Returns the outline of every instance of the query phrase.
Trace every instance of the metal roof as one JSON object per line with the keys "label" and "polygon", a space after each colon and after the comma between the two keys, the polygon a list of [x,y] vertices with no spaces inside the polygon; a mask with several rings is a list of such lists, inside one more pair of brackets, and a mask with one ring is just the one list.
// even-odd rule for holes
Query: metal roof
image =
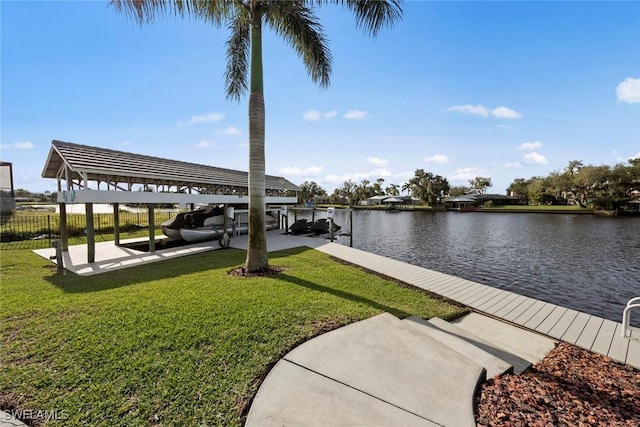
{"label": "metal roof", "polygon": [[452,202],[456,203],[461,202],[477,202],[477,198],[473,195],[467,195],[463,196],[447,199],[446,202]]}
{"label": "metal roof", "polygon": [[[105,179],[132,184],[157,184],[203,186],[209,186],[214,185],[223,186],[248,187],[248,176],[247,172],[138,154],[54,140],[42,173],[42,178],[59,178],[61,169],[65,165],[69,167],[70,171],[87,177],[89,181],[105,181]],[[300,187],[281,177],[266,175],[266,190],[285,190],[300,191]]]}

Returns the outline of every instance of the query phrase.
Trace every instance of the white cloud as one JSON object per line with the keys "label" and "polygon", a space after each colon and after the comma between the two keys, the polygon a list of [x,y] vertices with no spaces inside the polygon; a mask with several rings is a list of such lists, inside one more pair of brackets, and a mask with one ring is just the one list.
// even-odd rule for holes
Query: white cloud
{"label": "white cloud", "polygon": [[515,128],[515,126],[511,125],[510,125],[501,124],[496,127],[503,129],[510,130],[516,129]]}
{"label": "white cloud", "polygon": [[636,79],[628,77],[616,87],[616,91],[617,97],[618,102],[631,103],[640,103],[640,79]]}
{"label": "white cloud", "polygon": [[523,166],[518,162],[516,161],[514,162],[509,162],[504,164],[504,167],[509,168],[519,168]]}
{"label": "white cloud", "polygon": [[241,135],[242,133],[239,129],[233,126],[230,126],[226,128],[218,131],[216,133],[220,135]]}
{"label": "white cloud", "polygon": [[397,173],[393,176],[397,179],[403,182],[403,183],[415,176],[415,171],[407,171],[403,172]]}
{"label": "white cloud", "polygon": [[542,143],[539,141],[534,141],[532,142],[525,142],[519,146],[518,147],[519,150],[534,151],[542,147]]}
{"label": "white cloud", "polygon": [[[390,171],[385,168],[379,168],[367,173],[361,174],[362,176],[361,180],[362,179],[372,179],[385,178],[389,177],[393,175]],[[358,176],[358,174],[355,175]]]}
{"label": "white cloud", "polygon": [[425,162],[430,163],[441,164],[445,164],[449,163],[449,159],[446,155],[440,154],[434,154],[436,155],[425,157],[424,160]]}
{"label": "white cloud", "polygon": [[531,164],[544,165],[548,163],[547,159],[542,155],[534,151],[533,152],[526,154],[523,158],[523,162],[526,164]]}
{"label": "white cloud", "polygon": [[489,113],[488,109],[482,105],[473,105],[467,104],[465,105],[453,106],[448,108],[443,111],[448,112],[459,112],[464,114],[468,114],[475,115],[483,117],[488,117]]}
{"label": "white cloud", "polygon": [[375,166],[382,167],[387,165],[388,163],[388,161],[387,160],[376,157],[369,157],[367,160],[369,163]]}
{"label": "white cloud", "polygon": [[121,145],[125,146],[129,146],[132,145],[132,142],[127,140],[125,142],[124,140],[121,144]]}
{"label": "white cloud", "polygon": [[313,109],[309,110],[303,114],[303,119],[306,121],[319,121],[322,117],[322,116],[321,112],[317,110]]}
{"label": "white cloud", "polygon": [[34,148],[35,146],[32,142],[28,141],[23,141],[21,142],[17,142],[10,144],[2,144],[1,143],[0,148],[4,150],[9,150],[13,149],[18,150],[25,150]]}
{"label": "white cloud", "polygon": [[211,147],[215,146],[215,143],[206,140],[202,140],[191,146],[194,148],[198,149],[202,149]]}
{"label": "white cloud", "polygon": [[315,109],[311,109],[303,114],[303,119],[306,121],[318,121],[324,119],[328,119],[336,117],[338,113],[337,110],[333,110],[323,113]]}
{"label": "white cloud", "polygon": [[363,110],[349,110],[342,116],[346,119],[353,120],[359,120],[363,119],[367,116],[367,112]]}
{"label": "white cloud", "polygon": [[373,181],[379,178],[388,178],[394,175],[388,170],[384,168],[380,168],[368,172],[352,173],[348,172],[340,175],[336,174],[331,174],[324,177],[323,181],[331,184],[335,184],[339,185],[343,183],[348,180],[351,180],[358,184],[365,179],[371,181]]}
{"label": "white cloud", "polygon": [[210,122],[216,123],[222,121],[226,116],[222,113],[215,112],[211,112],[205,114],[192,116],[187,122],[179,121],[177,124],[181,126],[186,125],[191,125],[203,123]]}
{"label": "white cloud", "polygon": [[523,117],[521,113],[504,106],[498,107],[490,111],[488,108],[480,104],[476,105],[465,104],[465,105],[452,106],[442,111],[449,112],[456,112],[484,117],[488,117],[491,115],[497,118],[506,119],[519,119]]}
{"label": "white cloud", "polygon": [[638,153],[630,157],[628,160],[636,159],[640,159],[640,152],[638,152]]}
{"label": "white cloud", "polygon": [[285,167],[280,169],[279,172],[285,175],[292,176],[302,176],[317,175],[322,172],[323,168],[322,166],[311,166],[303,168],[296,166],[291,167]]}
{"label": "white cloud", "polygon": [[35,146],[32,142],[28,141],[23,141],[21,142],[17,142],[12,144],[13,148],[20,150],[29,149],[31,149],[35,147]]}
{"label": "white cloud", "polygon": [[458,182],[463,181],[467,181],[479,176],[487,177],[491,175],[486,171],[482,170],[477,167],[472,167],[468,168],[462,168],[458,169],[451,174],[447,177],[449,181],[456,181]]}
{"label": "white cloud", "polygon": [[324,181],[331,184],[341,184],[345,181],[349,179],[351,179],[346,177],[348,175],[346,175],[329,174],[323,178],[323,182]]}
{"label": "white cloud", "polygon": [[505,119],[520,119],[524,116],[518,112],[509,108],[502,106],[491,111],[491,114],[495,117]]}

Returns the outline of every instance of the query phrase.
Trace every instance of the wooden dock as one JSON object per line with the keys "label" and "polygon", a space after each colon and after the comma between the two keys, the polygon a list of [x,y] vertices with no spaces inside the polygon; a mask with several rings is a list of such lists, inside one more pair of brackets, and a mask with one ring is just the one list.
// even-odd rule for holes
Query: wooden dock
{"label": "wooden dock", "polygon": [[632,339],[622,339],[622,323],[613,321],[482,284],[431,270],[335,243],[326,243],[319,245],[313,245],[316,249],[335,257],[388,277],[401,281],[457,302],[477,311],[556,339],[576,345],[587,350],[607,356],[616,361],[640,369],[640,329],[632,328]]}

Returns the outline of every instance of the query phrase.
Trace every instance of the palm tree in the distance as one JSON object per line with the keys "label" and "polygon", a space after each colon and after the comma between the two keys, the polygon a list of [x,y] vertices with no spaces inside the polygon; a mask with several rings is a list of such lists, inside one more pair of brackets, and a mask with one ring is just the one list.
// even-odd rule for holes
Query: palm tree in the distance
{"label": "palm tree in the distance", "polygon": [[111,4],[115,9],[142,24],[152,22],[156,17],[166,15],[189,16],[201,19],[218,27],[226,26],[231,33],[226,43],[227,65],[225,75],[227,99],[239,100],[249,90],[249,228],[247,257],[243,268],[250,273],[269,271],[266,236],[265,199],[265,113],[263,92],[262,43],[262,31],[264,25],[288,42],[302,59],[311,79],[322,87],[328,87],[330,80],[332,59],[324,33],[314,8],[328,4],[341,4],[354,13],[357,25],[374,37],[384,26],[389,26],[402,17],[402,0],[201,0],[112,0]]}

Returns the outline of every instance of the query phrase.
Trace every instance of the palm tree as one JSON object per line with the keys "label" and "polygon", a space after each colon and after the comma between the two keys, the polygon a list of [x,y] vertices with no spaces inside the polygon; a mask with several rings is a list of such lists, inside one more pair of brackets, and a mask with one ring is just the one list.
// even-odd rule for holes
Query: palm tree
{"label": "palm tree", "polygon": [[400,186],[397,184],[391,184],[385,188],[385,192],[389,195],[394,196],[398,196],[400,193]]}
{"label": "palm tree", "polygon": [[[262,30],[264,24],[287,41],[302,59],[312,80],[323,88],[329,85],[332,59],[323,29],[314,11],[314,7],[329,4],[341,4],[354,13],[357,25],[374,37],[382,27],[391,25],[402,17],[401,0],[291,0],[287,1],[269,0],[112,0],[111,4],[118,11],[134,19],[140,24],[152,22],[159,15],[173,14],[182,17],[191,16],[220,27],[225,24],[232,34],[227,41],[227,67],[225,75],[227,98],[238,100],[249,90],[249,238],[245,269],[249,272],[263,272],[269,270],[266,240],[265,215],[265,109],[263,94],[262,44]],[[247,89],[248,70],[250,85]]]}

